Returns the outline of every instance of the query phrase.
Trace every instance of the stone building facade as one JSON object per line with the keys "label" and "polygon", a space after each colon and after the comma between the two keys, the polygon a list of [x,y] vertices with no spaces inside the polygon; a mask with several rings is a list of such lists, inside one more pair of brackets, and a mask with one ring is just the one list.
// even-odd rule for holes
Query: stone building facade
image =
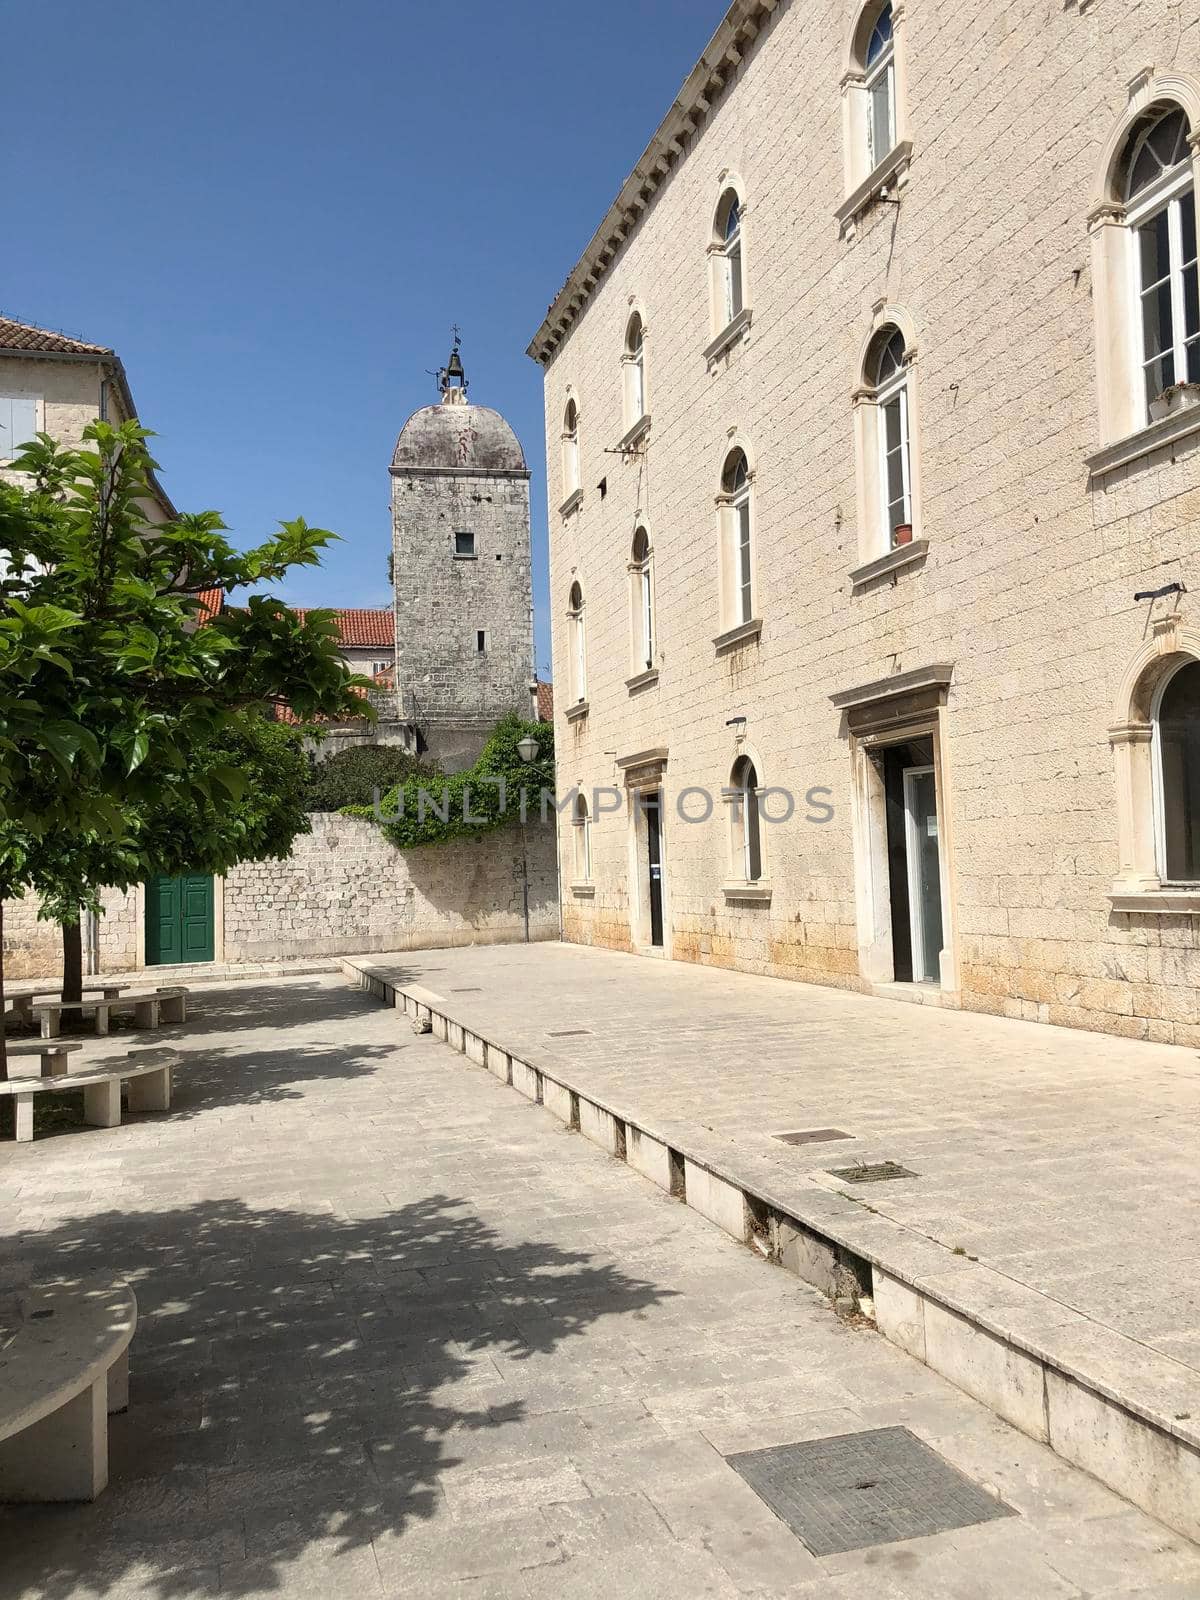
{"label": "stone building facade", "polygon": [[986,17],[942,0],[802,7],[794,0],[736,0],[551,308],[529,349],[545,372],[560,793],[582,791],[560,819],[564,928],[569,939],[1166,1042],[1200,1043],[1200,600],[1200,389],[1194,201],[1200,128],[1200,4],[1021,1]]}
{"label": "stone building facade", "polygon": [[441,378],[441,402],[414,412],[399,436],[391,467],[395,628],[395,685],[400,717],[413,728],[416,746],[451,771],[471,765],[497,720],[512,710],[531,717],[534,673],[530,531],[529,473],[522,448],[509,424],[496,411],[470,403],[457,345]]}

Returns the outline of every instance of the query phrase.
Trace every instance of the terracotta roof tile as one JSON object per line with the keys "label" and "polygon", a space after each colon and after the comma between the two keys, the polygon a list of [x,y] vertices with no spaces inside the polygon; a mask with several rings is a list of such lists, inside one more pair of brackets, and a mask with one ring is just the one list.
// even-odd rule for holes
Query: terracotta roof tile
{"label": "terracotta roof tile", "polygon": [[548,723],[553,721],[554,703],[553,683],[540,681],[536,684],[536,697],[537,717],[539,721]]}
{"label": "terracotta roof tile", "polygon": [[[346,647],[395,647],[394,614],[391,609],[334,609],[333,616],[338,625],[340,643]],[[297,614],[302,620],[307,614],[306,608],[295,608]]]}
{"label": "terracotta roof tile", "polygon": [[59,354],[113,356],[112,349],[72,338],[60,333],[0,316],[0,348]]}
{"label": "terracotta roof tile", "polygon": [[201,627],[209,622],[223,611],[225,607],[225,591],[220,587],[200,590],[196,597],[201,605],[198,614],[198,622]]}

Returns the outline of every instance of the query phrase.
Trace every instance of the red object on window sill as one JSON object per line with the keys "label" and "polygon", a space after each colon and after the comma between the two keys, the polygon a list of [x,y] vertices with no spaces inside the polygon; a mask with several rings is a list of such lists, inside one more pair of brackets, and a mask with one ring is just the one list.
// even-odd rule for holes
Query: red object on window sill
{"label": "red object on window sill", "polygon": [[913,533],[912,524],[900,524],[893,531],[893,541],[895,548],[912,543]]}

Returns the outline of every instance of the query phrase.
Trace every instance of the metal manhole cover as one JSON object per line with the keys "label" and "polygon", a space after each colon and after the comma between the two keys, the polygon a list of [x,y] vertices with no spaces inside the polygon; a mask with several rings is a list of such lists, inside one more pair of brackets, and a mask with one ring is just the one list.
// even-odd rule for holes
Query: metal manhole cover
{"label": "metal manhole cover", "polygon": [[919,1177],[920,1175],[894,1162],[888,1161],[874,1164],[864,1164],[842,1169],[827,1169],[830,1175],[850,1183],[858,1184]]}
{"label": "metal manhole cover", "polygon": [[812,1143],[852,1139],[856,1137],[843,1131],[835,1129],[819,1129],[813,1130],[777,1134],[771,1137],[790,1146],[800,1146]]}
{"label": "metal manhole cover", "polygon": [[591,1036],[592,1029],[580,1029],[564,1030],[548,1032],[547,1037],[555,1038],[583,1036]]}
{"label": "metal manhole cover", "polygon": [[726,1459],[775,1514],[818,1557],[939,1533],[1017,1514],[1013,1509],[985,1491],[904,1427],[890,1427],[731,1455]]}

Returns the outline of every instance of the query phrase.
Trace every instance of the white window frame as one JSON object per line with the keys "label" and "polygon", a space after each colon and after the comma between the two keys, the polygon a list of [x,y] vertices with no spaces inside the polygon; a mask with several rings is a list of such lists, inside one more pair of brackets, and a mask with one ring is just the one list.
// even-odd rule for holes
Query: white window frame
{"label": "white window frame", "polygon": [[[633,583],[632,606],[634,637],[634,669],[637,674],[651,670],[654,665],[655,639],[653,577],[653,547],[646,529],[640,526],[635,534],[629,567]],[[637,554],[639,539],[645,541],[645,553],[640,558]]]}
{"label": "white window frame", "polygon": [[1141,410],[1143,423],[1149,423],[1151,398],[1146,379],[1150,360],[1146,347],[1142,255],[1138,231],[1165,210],[1168,218],[1168,273],[1171,290],[1172,344],[1176,383],[1187,381],[1187,349],[1182,228],[1182,200],[1194,191],[1191,161],[1184,161],[1141,191],[1128,205],[1125,220],[1131,255],[1131,271],[1133,331],[1141,389]]}
{"label": "white window frame", "polygon": [[[752,756],[739,757],[733,764],[725,797],[730,806],[731,852],[734,881],[747,886],[761,885],[766,879],[766,855],[761,811],[757,798],[763,791],[762,779],[757,763]],[[745,788],[739,780],[739,770],[745,764],[754,772],[755,784]],[[757,845],[759,872],[751,876],[754,841]],[[751,802],[757,827],[752,835],[751,822]]]}
{"label": "white window frame", "polygon": [[[865,50],[863,86],[866,110],[866,168],[869,173],[880,165],[898,144],[898,128],[896,98],[896,72],[895,21],[893,16],[891,36],[877,61],[868,68],[865,64]],[[876,128],[875,103],[881,84],[886,94],[889,144],[885,150],[880,151],[875,148]],[[878,16],[867,38],[867,47],[878,22]]]}
{"label": "white window frame", "polygon": [[647,415],[645,353],[645,327],[640,315],[635,313],[627,324],[625,349],[623,353],[624,399],[624,418],[626,430],[631,429]]}
{"label": "white window frame", "polygon": [[911,440],[908,370],[903,364],[895,375],[877,390],[875,395],[879,482],[879,514],[885,552],[895,547],[891,515],[889,460],[886,417],[886,408],[894,399],[899,401],[900,448],[903,509],[901,524],[912,525]]}
{"label": "white window frame", "polygon": [[587,660],[585,630],[585,602],[581,587],[573,586],[573,593],[577,591],[579,595],[578,606],[569,601],[568,617],[570,626],[569,644],[572,698],[573,705],[581,705],[587,702]]}
{"label": "white window frame", "polygon": [[1185,656],[1163,677],[1156,687],[1151,702],[1151,763],[1155,861],[1159,881],[1163,888],[1195,889],[1200,886],[1200,879],[1170,879],[1167,873],[1167,852],[1164,774],[1160,716],[1162,703],[1167,689],[1176,676],[1188,667],[1196,664],[1194,658]]}
{"label": "white window frame", "polygon": [[[755,620],[756,587],[754,537],[753,486],[754,474],[744,448],[735,445],[726,455],[722,471],[722,487],[718,499],[721,527],[724,617],[725,627],[738,627]],[[735,490],[726,489],[724,485],[729,475],[729,461],[734,454],[741,454],[746,470],[746,482]]]}
{"label": "white window frame", "polygon": [[731,235],[722,230],[721,246],[724,325],[729,326],[745,306],[745,287],[743,271],[741,204],[735,193],[730,208],[736,208],[738,216],[737,225]]}
{"label": "white window frame", "polygon": [[591,882],[593,878],[592,843],[591,836],[591,819],[585,796],[580,795],[577,799],[573,821],[576,830],[575,837],[575,856],[574,863],[576,882]]}
{"label": "white window frame", "polygon": [[569,400],[564,412],[562,446],[563,503],[581,490],[581,477],[579,434],[579,410],[576,402]]}

